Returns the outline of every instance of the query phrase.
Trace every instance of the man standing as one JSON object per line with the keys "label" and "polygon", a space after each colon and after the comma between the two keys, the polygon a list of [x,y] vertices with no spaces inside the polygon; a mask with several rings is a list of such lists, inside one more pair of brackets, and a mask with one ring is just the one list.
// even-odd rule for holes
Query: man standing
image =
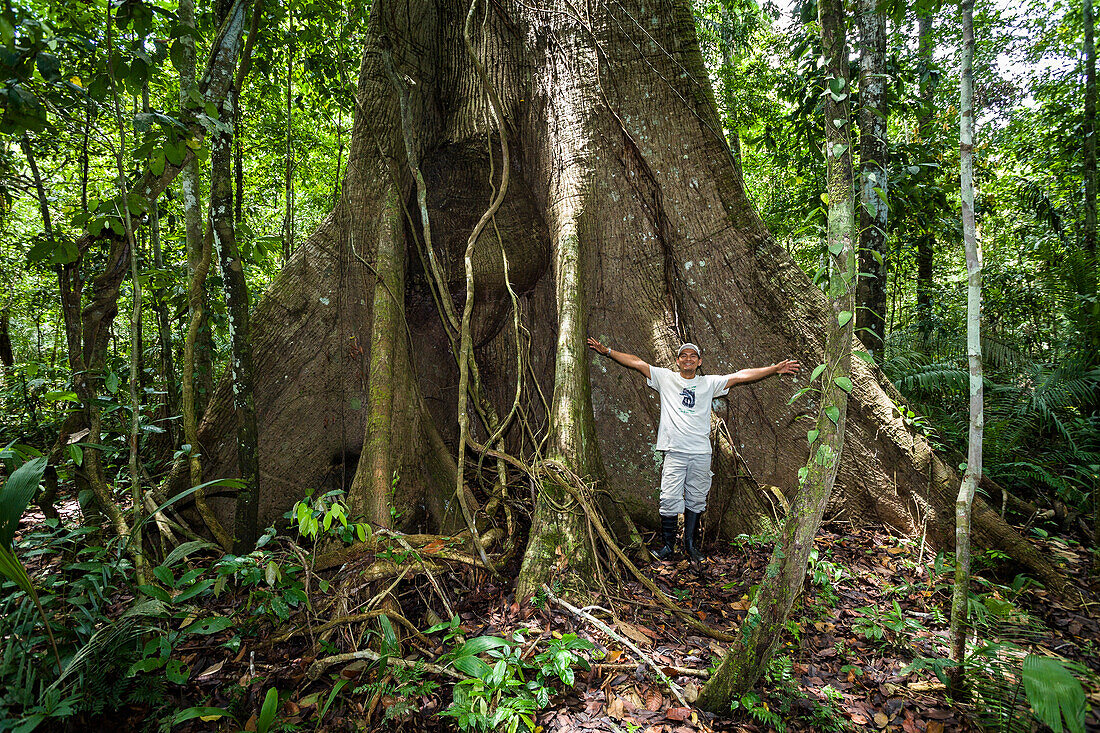
{"label": "man standing", "polygon": [[753,383],[777,374],[796,374],[801,370],[798,361],[786,360],[767,367],[748,368],[722,376],[697,374],[702,360],[700,348],[692,343],[686,343],[679,348],[676,361],[678,372],[651,365],[635,355],[614,351],[593,338],[587,338],[589,348],[622,365],[636,370],[647,378],[647,384],[660,393],[661,414],[656,448],[664,454],[659,509],[662,522],[663,547],[655,554],[658,559],[668,559],[674,552],[679,514],[684,513],[684,549],[692,560],[698,562],[703,558],[696,546],[695,534],[711,485],[711,463],[710,420],[712,399],[726,395],[733,385]]}

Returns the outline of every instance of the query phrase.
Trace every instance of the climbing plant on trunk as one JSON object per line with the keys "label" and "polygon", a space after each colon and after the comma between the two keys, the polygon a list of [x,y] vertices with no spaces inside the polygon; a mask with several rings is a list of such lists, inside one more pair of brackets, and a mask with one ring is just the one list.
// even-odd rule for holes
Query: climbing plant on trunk
{"label": "climbing plant on trunk", "polygon": [[700,695],[699,705],[714,712],[728,711],[732,697],[748,690],[765,671],[783,632],[789,612],[802,587],[811,550],[834,485],[844,447],[848,397],[853,385],[850,377],[854,323],[856,272],[856,235],[849,110],[850,105],[845,18],[842,0],[823,0],[818,4],[823,53],[827,66],[824,112],[828,207],[828,219],[826,243],[829,271],[827,291],[830,317],[824,361],[811,372],[811,384],[798,394],[814,393],[819,404],[815,425],[805,434],[810,452],[806,465],[798,472],[799,487],[762,582],[737,638]]}

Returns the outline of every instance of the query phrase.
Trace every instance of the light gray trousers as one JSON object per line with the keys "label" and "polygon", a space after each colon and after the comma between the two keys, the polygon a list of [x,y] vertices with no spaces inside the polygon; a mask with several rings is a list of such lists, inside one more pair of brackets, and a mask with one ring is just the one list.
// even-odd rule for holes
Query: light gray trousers
{"label": "light gray trousers", "polygon": [[672,516],[680,514],[686,509],[699,513],[705,512],[707,499],[712,482],[711,461],[711,454],[694,454],[666,451],[664,455],[659,509],[661,516]]}

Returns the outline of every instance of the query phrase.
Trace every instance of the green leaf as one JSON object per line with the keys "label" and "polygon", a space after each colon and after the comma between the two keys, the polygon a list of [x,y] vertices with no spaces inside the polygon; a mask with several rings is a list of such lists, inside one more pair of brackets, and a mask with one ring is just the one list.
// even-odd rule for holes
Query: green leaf
{"label": "green leaf", "polygon": [[838,325],[842,328],[848,324],[852,320],[853,316],[853,312],[845,310],[839,313],[837,317]]}
{"label": "green leaf", "polygon": [[850,394],[853,387],[853,382],[847,377],[841,376],[834,379],[834,384],[845,392]]}
{"label": "green leaf", "polygon": [[812,446],[817,440],[819,436],[820,431],[816,429],[812,429],[807,432],[807,439],[808,445]]}
{"label": "green leaf", "polygon": [[0,43],[1,43],[10,50],[14,42],[15,32],[14,28],[7,18],[0,16]]}
{"label": "green leaf", "polygon": [[163,150],[166,158],[172,165],[178,167],[182,165],[187,149],[186,143],[182,142],[175,145],[164,145]]}
{"label": "green leaf", "polygon": [[840,255],[843,250],[844,246],[844,242],[841,240],[837,240],[828,246],[828,251],[832,254],[837,256]]}
{"label": "green leaf", "polygon": [[383,614],[379,616],[379,623],[382,628],[383,634],[381,649],[382,655],[388,655],[392,654],[398,650],[398,641],[391,622],[387,615]]}
{"label": "green leaf", "polygon": [[182,72],[186,64],[188,50],[182,41],[177,39],[172,44],[169,51],[170,60],[173,66],[177,71]]}
{"label": "green leaf", "polygon": [[162,150],[157,150],[150,159],[149,167],[154,176],[161,176],[165,167],[165,158]]}
{"label": "green leaf", "polygon": [[508,646],[508,642],[501,638],[489,636],[480,636],[468,640],[468,641],[454,653],[456,657],[477,655],[489,650],[498,648]]}
{"label": "green leaf", "polygon": [[105,380],[105,387],[108,392],[112,394],[117,393],[119,385],[119,378],[118,374],[112,371],[113,372],[109,372]]}
{"label": "green leaf", "polygon": [[37,54],[36,61],[37,68],[43,79],[49,82],[57,81],[60,77],[59,68],[60,70],[60,63],[57,57],[48,53],[41,52]]}
{"label": "green leaf", "polygon": [[822,373],[827,366],[823,363],[817,366],[812,372],[809,379],[812,382],[816,380]]}
{"label": "green leaf", "polygon": [[180,710],[171,720],[171,727],[190,720],[198,719],[204,722],[212,722],[222,718],[233,718],[233,714],[223,708],[197,706]]}
{"label": "green leaf", "polygon": [[875,364],[873,357],[868,353],[863,351],[857,350],[853,350],[852,353],[853,355],[869,364]]}
{"label": "green leaf", "polygon": [[49,458],[43,456],[25,462],[8,477],[0,491],[0,544],[6,547],[10,547],[21,516],[33,498],[41,481]]}
{"label": "green leaf", "polygon": [[233,621],[230,617],[209,617],[195,622],[184,628],[185,633],[207,635],[217,633],[226,629],[233,625]]}
{"label": "green leaf", "polygon": [[257,733],[267,733],[270,729],[278,709],[278,689],[273,687],[266,693],[264,702],[256,722],[256,729]]}
{"label": "green leaf", "polygon": [[127,677],[133,677],[140,673],[148,673],[156,670],[165,665],[165,659],[156,656],[152,657],[146,657],[135,662],[130,666],[127,672]]}
{"label": "green leaf", "polygon": [[466,675],[480,679],[485,679],[492,672],[492,668],[482,660],[475,656],[460,656],[453,661],[453,667]]}
{"label": "green leaf", "polygon": [[183,543],[175,548],[165,558],[162,563],[163,566],[170,567],[179,560],[184,558],[197,551],[205,549],[219,550],[218,546],[211,542],[202,540],[196,540]]}
{"label": "green leaf", "polygon": [[792,404],[801,397],[812,389],[812,387],[804,387],[794,393],[788,401],[788,405]]}
{"label": "green leaf", "polygon": [[1057,733],[1063,731],[1063,720],[1067,729],[1073,733],[1083,733],[1086,710],[1086,697],[1081,684],[1059,659],[1030,654],[1023,661],[1022,674],[1026,695],[1037,718]]}
{"label": "green leaf", "polygon": [[840,412],[839,408],[834,405],[828,405],[824,410],[827,417],[835,424],[839,425],[839,420]]}
{"label": "green leaf", "polygon": [[186,683],[190,676],[190,668],[178,659],[170,659],[167,664],[165,670],[166,676],[170,682],[178,685],[182,685]]}

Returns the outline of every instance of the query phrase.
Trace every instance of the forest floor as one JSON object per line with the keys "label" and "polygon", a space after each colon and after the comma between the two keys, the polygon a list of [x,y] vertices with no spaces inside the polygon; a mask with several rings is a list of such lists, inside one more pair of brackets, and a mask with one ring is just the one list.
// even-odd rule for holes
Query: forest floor
{"label": "forest floor", "polygon": [[[602,654],[586,653],[594,662],[588,670],[577,670],[575,687],[554,697],[536,716],[542,732],[607,731],[618,733],[686,733],[690,731],[805,731],[864,730],[901,731],[1032,730],[1020,678],[1020,655],[995,647],[970,677],[984,694],[969,703],[950,702],[929,661],[913,672],[905,669],[916,661],[945,658],[951,574],[942,559],[917,542],[875,529],[834,522],[822,526],[803,592],[767,677],[726,716],[714,717],[690,705],[727,645],[699,635],[659,606],[640,583],[625,583],[593,601],[604,610],[589,609],[635,645],[683,689],[684,707],[628,647],[547,601],[540,607],[516,604],[509,585],[469,571],[465,576],[439,576],[451,591],[462,637],[523,635],[524,649],[572,633],[591,641]],[[281,692],[274,730],[455,730],[455,718],[438,716],[451,702],[453,680],[420,672],[411,676],[361,660],[347,660],[318,676],[307,673],[314,660],[366,643],[363,631],[348,625],[326,634],[304,629],[280,641],[292,626],[267,616],[246,624],[193,634],[174,646],[171,655],[186,672],[186,681],[165,686],[172,709],[202,706],[240,711],[236,725],[256,731],[256,712],[272,686]],[[1088,552],[1049,536],[1035,540],[1063,565],[1076,586],[1073,599],[1057,600],[1023,577],[997,578],[990,563],[975,578],[981,644],[1011,641],[1032,652],[1060,656],[1084,665],[1089,703],[1088,730],[1099,730],[1100,604],[1087,588]],[[762,578],[772,545],[753,537],[708,544],[709,557],[699,566],[685,561],[655,562],[643,568],[666,593],[712,628],[734,633],[749,611],[749,589]],[[156,729],[156,720],[168,719],[164,704],[133,704],[88,724],[128,730]],[[230,619],[264,598],[258,582],[248,594],[232,591],[203,597],[202,612]],[[456,644],[436,633],[404,657],[434,661]],[[229,729],[215,716],[176,723],[174,731]],[[404,609],[434,594],[426,581],[401,600]],[[210,562],[195,554],[187,561],[196,569]],[[314,626],[328,615],[314,607]],[[45,569],[28,557],[33,576]],[[304,604],[290,616],[291,625],[300,618]],[[131,602],[117,598],[118,613]]]}

